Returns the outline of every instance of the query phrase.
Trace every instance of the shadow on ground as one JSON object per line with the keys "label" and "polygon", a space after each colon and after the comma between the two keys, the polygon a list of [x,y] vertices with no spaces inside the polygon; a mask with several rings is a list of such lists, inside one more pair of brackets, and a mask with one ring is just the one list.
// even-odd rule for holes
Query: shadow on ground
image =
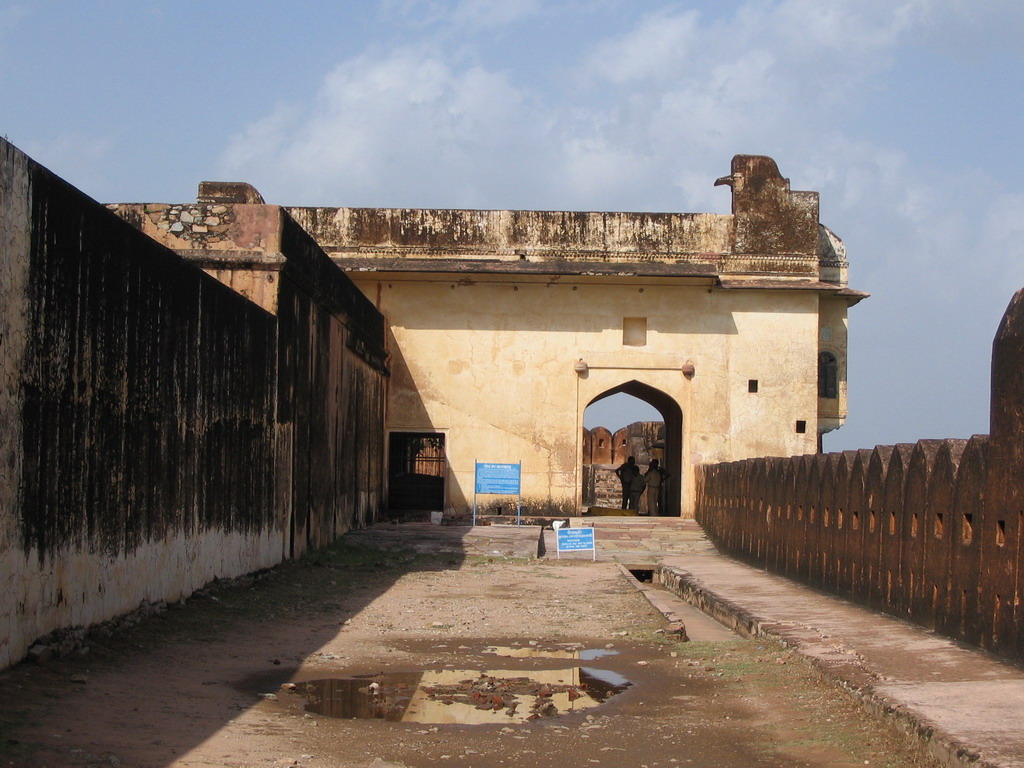
{"label": "shadow on ground", "polygon": [[[440,541],[430,539],[439,532],[413,526],[395,526],[386,548],[372,530],[350,534],[332,545],[265,571],[206,585],[187,600],[141,619],[131,627],[112,632],[104,625],[90,630],[84,650],[40,666],[27,661],[0,673],[0,687],[8,694],[0,698],[0,763],[7,765],[122,765],[168,766],[218,731],[267,691],[274,691],[294,676],[301,665],[344,630],[345,622],[381,596],[406,574],[460,568],[469,557],[460,543],[468,531],[444,530]],[[56,716],[63,724],[59,732],[45,726]],[[405,535],[393,535],[401,527]]]}

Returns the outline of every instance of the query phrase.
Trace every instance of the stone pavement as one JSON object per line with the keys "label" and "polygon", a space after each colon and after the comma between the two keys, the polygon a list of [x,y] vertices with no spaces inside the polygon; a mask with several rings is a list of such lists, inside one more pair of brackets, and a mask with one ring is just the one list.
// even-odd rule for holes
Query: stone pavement
{"label": "stone pavement", "polygon": [[[493,524],[481,526],[457,525],[434,525],[423,522],[401,523],[381,523],[345,534],[346,540],[384,549],[398,549],[454,555],[497,556],[530,558],[556,556],[555,533],[550,527],[542,528],[537,525]],[[703,532],[694,521],[677,518],[612,517],[570,518],[571,527],[594,527],[598,560],[641,565],[656,565],[661,557],[705,551],[710,547]],[[565,559],[593,559],[593,551],[564,553]]]}
{"label": "stone pavement", "polygon": [[[676,518],[586,516],[571,519],[571,527],[592,527],[595,531],[595,543],[597,550],[597,560],[639,565],[648,564],[657,564],[661,558],[676,555],[684,555],[707,551],[710,545],[704,533],[695,521]],[[546,556],[555,556],[556,551],[554,530],[544,530],[544,546]],[[589,559],[594,555],[588,551],[562,554],[562,558]]]}
{"label": "stone pavement", "polygon": [[387,550],[404,550],[422,553],[449,555],[454,558],[469,556],[492,556],[526,558],[538,558],[540,529],[537,525],[496,525],[480,526],[458,525],[436,525],[420,522],[399,523],[380,523],[364,529],[349,531],[344,537],[346,541]]}
{"label": "stone pavement", "polygon": [[[782,641],[818,668],[823,674],[861,699],[870,710],[889,718],[920,740],[928,751],[944,765],[983,768],[1024,768],[1024,670],[978,650],[965,647],[920,628],[719,555],[693,520],[629,518],[571,518],[572,527],[595,527],[596,560],[617,563],[624,567],[648,566],[671,595],[653,585],[636,585],[667,618],[691,622],[695,639],[712,639],[715,631],[686,611],[682,599],[745,636],[769,636]],[[533,526],[430,526],[426,524],[381,525],[346,536],[378,545],[391,541],[423,551],[526,557],[555,557],[554,532]],[[594,552],[563,553],[562,559],[592,559]]]}

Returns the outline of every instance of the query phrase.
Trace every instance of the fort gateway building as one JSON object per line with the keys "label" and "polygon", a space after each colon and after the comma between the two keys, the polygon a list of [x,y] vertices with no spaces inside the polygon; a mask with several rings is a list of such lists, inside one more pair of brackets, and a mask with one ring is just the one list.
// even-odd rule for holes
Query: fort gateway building
{"label": "fort gateway building", "polygon": [[269,207],[248,184],[202,183],[197,204],[111,206],[145,233],[200,264],[219,279],[273,312],[275,273],[282,264],[275,247],[282,210],[305,230],[385,316],[388,379],[385,405],[386,495],[392,508],[415,506],[461,512],[473,506],[476,462],[520,463],[524,512],[579,509],[584,459],[584,412],[590,404],[617,393],[628,393],[654,406],[663,415],[665,468],[670,472],[667,513],[688,515],[693,509],[694,467],[702,463],[817,452],[821,435],[842,425],[846,415],[847,309],[867,295],[847,288],[847,262],[842,242],[819,222],[818,193],[792,190],[770,157],[740,155],[733,158],[731,174],[714,182],[732,188],[732,214]]}

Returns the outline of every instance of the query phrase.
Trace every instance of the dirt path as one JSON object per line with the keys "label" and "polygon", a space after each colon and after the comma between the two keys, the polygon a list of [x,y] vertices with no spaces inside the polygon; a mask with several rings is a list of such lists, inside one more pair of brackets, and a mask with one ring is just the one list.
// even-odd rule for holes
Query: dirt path
{"label": "dirt path", "polygon": [[[826,685],[784,649],[737,639],[683,643],[665,631],[667,623],[610,563],[434,559],[355,549],[343,545],[252,579],[221,586],[107,637],[90,636],[88,653],[67,656],[43,668],[26,664],[0,674],[0,766],[211,766],[327,766],[388,768],[398,766],[662,766],[921,766],[902,741]],[[402,721],[338,718],[306,711],[310,701],[323,712],[353,707],[406,716]],[[456,716],[487,720],[477,725],[441,723]],[[321,682],[356,677],[356,683]]]}

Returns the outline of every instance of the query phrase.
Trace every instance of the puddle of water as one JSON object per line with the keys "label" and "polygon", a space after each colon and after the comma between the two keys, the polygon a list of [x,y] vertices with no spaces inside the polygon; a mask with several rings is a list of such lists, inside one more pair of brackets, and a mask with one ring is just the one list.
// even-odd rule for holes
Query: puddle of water
{"label": "puddle of water", "polygon": [[629,680],[620,674],[613,671],[589,667],[582,667],[583,672],[604,684],[613,688],[623,689],[631,684]]}
{"label": "puddle of water", "polygon": [[587,649],[579,652],[579,659],[587,661],[599,659],[608,656],[618,655],[618,651],[607,649]]}
{"label": "puddle of water", "polygon": [[542,658],[584,660],[595,660],[606,656],[617,655],[618,651],[603,649],[592,649],[564,648],[550,649],[522,646],[489,646],[484,649],[483,653],[513,658]]}
{"label": "puddle of water", "polygon": [[365,677],[312,680],[296,684],[293,693],[305,698],[307,711],[330,717],[349,719],[374,719],[431,724],[470,724],[526,722],[596,707],[631,685],[627,679],[613,672],[587,667],[572,667],[567,669],[522,671],[508,670],[427,670],[420,673],[382,674],[369,679]]}
{"label": "puddle of water", "polygon": [[349,719],[381,719],[400,721],[421,677],[417,672],[413,674],[365,675],[350,678],[313,680],[297,684],[294,692],[306,698],[306,711],[330,717]]}

